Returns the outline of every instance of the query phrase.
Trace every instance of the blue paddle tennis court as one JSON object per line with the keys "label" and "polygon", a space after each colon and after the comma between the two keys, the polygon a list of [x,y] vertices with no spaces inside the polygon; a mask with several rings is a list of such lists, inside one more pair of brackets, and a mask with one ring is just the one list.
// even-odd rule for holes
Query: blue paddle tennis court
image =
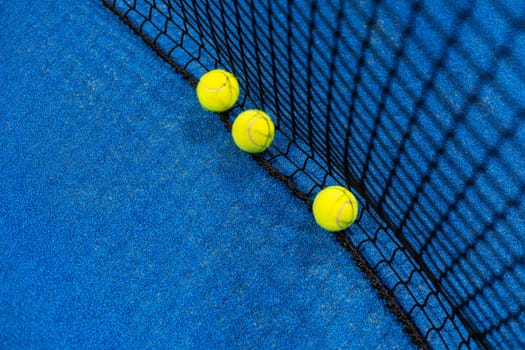
{"label": "blue paddle tennis court", "polygon": [[[28,3],[13,1],[0,4],[0,349],[515,349],[524,348],[525,193],[525,6],[519,1],[294,1],[65,0]],[[318,192],[329,185],[342,185],[353,192],[360,204],[357,222],[344,232],[331,233],[316,225],[310,205]],[[241,151],[231,139],[231,123],[241,111],[252,108],[264,109],[276,123],[275,142],[269,150],[254,156]],[[200,76],[215,67],[228,70],[238,78],[241,92],[238,103],[227,113],[214,113],[201,108],[194,89]]]}

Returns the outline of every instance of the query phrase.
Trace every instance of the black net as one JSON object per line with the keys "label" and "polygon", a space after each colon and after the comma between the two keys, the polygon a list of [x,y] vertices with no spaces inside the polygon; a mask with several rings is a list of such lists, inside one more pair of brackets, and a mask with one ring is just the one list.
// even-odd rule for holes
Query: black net
{"label": "black net", "polygon": [[276,121],[277,135],[273,148],[256,159],[308,203],[323,186],[340,183],[356,192],[362,209],[357,222],[348,232],[335,234],[338,240],[349,250],[419,346],[437,348],[525,348],[525,321],[524,266],[525,190],[525,4],[520,0],[440,0],[290,1],[104,0],[105,4],[129,24],[154,49],[195,85],[195,78],[212,68],[226,68],[238,77],[241,87],[241,100],[230,113],[221,115],[226,125],[244,108],[263,108]]}

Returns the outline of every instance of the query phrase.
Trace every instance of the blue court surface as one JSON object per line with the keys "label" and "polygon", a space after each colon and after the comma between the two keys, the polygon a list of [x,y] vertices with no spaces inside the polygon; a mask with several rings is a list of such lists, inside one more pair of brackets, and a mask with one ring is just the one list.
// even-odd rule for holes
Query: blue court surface
{"label": "blue court surface", "polygon": [[0,4],[0,220],[0,349],[26,349],[269,348],[411,349],[415,347],[371,284],[334,237],[316,226],[307,207],[256,163],[236,148],[216,115],[202,111],[191,86],[98,1],[71,1],[7,2]]}

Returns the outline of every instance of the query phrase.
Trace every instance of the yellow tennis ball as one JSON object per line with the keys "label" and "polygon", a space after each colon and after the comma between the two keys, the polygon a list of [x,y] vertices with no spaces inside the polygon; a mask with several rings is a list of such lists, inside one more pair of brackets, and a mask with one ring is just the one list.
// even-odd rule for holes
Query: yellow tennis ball
{"label": "yellow tennis ball", "polygon": [[250,153],[260,153],[267,149],[273,143],[275,129],[274,124],[269,116],[264,112],[260,110],[247,110],[238,115],[232,126],[232,136],[235,143],[241,150]]}
{"label": "yellow tennis ball", "polygon": [[237,79],[230,73],[224,70],[216,69],[205,73],[199,80],[196,90],[198,99],[200,103],[205,109],[216,112],[222,112],[231,108],[237,101],[239,94],[239,85]]}
{"label": "yellow tennis ball", "polygon": [[339,186],[330,186],[319,192],[314,201],[313,206],[313,212],[316,222],[323,228],[332,232],[344,230],[353,224],[358,214],[358,203],[356,198],[350,191],[343,187]]}

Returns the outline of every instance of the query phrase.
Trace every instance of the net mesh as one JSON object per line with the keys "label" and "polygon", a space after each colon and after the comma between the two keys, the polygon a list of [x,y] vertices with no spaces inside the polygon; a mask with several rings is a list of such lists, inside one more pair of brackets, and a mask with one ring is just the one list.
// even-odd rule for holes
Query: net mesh
{"label": "net mesh", "polygon": [[265,154],[254,157],[308,204],[319,190],[331,184],[341,184],[355,191],[362,209],[356,222],[349,231],[335,234],[338,240],[348,249],[419,346],[437,348],[525,348],[524,277],[525,180],[525,7],[521,0],[490,0],[468,1],[449,0],[287,1],[257,0],[238,1],[142,0],[104,0],[105,4],[129,24],[145,41],[194,85],[196,77],[213,68],[225,68],[237,75],[242,89],[241,100],[230,113],[220,115],[228,128],[236,114],[247,108],[262,108],[276,121],[276,142]]}

